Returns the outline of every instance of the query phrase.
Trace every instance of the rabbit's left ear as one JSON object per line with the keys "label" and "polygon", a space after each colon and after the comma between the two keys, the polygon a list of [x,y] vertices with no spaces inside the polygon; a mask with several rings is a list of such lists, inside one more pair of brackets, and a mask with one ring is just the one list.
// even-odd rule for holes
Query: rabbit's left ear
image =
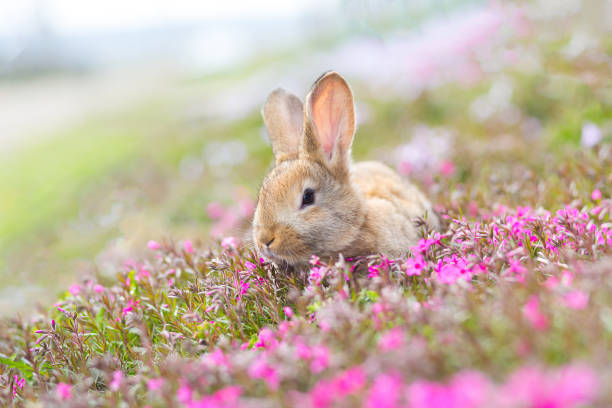
{"label": "rabbit's left ear", "polygon": [[324,74],[316,81],[307,97],[304,112],[304,134],[300,148],[300,154],[314,160],[323,162],[332,170],[341,174],[348,173],[348,165],[350,157],[350,150],[355,130],[355,118],[353,96],[350,88],[346,81],[336,72],[331,71]]}
{"label": "rabbit's left ear", "polygon": [[273,152],[277,163],[297,156],[299,144],[302,135],[303,123],[303,108],[302,103],[298,97],[288,92],[281,88],[278,88],[270,94],[262,110],[262,114],[264,121],[271,143]]}

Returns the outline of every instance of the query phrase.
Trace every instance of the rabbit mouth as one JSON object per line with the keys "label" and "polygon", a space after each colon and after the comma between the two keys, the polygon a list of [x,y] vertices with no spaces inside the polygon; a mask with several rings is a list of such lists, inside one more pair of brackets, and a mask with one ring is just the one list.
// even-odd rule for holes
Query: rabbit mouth
{"label": "rabbit mouth", "polygon": [[271,249],[264,246],[261,246],[259,249],[261,254],[266,258],[275,263],[280,264],[292,264],[299,261],[299,257],[294,254],[290,253],[281,253],[276,250]]}

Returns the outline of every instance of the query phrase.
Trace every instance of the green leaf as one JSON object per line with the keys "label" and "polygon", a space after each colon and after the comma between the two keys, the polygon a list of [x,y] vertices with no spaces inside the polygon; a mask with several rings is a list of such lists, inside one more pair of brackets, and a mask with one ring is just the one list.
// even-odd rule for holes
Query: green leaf
{"label": "green leaf", "polygon": [[17,362],[15,354],[10,358],[0,357],[0,363],[12,368],[19,370],[29,382],[32,378],[33,374],[33,368],[26,361],[22,359]]}

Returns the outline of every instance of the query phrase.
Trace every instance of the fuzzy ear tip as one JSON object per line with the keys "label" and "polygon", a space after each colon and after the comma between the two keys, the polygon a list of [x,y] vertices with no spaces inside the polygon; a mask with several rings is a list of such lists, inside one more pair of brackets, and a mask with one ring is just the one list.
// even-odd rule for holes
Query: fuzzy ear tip
{"label": "fuzzy ear tip", "polygon": [[346,81],[337,71],[333,70],[329,70],[324,72],[315,80],[314,84],[316,85],[324,81],[330,80],[331,79],[335,80],[339,80],[342,82],[346,83]]}
{"label": "fuzzy ear tip", "polygon": [[279,87],[270,92],[270,93],[267,98],[267,102],[272,100],[280,96],[287,94],[287,92],[284,88],[280,87]]}

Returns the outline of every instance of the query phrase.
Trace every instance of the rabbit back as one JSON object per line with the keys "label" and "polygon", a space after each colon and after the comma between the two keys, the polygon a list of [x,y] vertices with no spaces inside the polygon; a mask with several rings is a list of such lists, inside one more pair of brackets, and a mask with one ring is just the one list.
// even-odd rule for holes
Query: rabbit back
{"label": "rabbit back", "polygon": [[426,218],[430,228],[438,229],[439,223],[430,203],[416,186],[403,180],[398,174],[382,163],[373,161],[355,163],[351,169],[351,180],[356,189],[360,192],[364,200],[366,214],[362,237],[371,243],[363,242],[359,247],[367,247],[375,244],[375,252],[382,252],[392,256],[400,255],[406,252],[410,246],[415,245],[419,238],[419,231],[415,223],[419,217]]}

